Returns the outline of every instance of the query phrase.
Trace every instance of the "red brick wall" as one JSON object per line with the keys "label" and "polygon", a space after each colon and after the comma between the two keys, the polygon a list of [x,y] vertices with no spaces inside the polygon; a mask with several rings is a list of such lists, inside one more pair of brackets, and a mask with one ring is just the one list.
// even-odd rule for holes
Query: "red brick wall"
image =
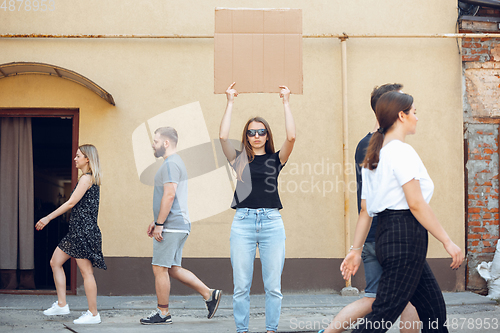
{"label": "red brick wall", "polygon": [[498,134],[499,125],[480,123],[472,124],[468,123],[466,135],[468,150],[468,160],[466,165],[468,184],[467,219],[466,223],[467,239],[467,254],[468,264],[467,289],[480,291],[486,289],[486,282],[478,274],[475,267],[483,261],[492,261],[496,244],[499,238],[499,186],[498,177],[499,173]]}
{"label": "red brick wall", "polygon": [[500,38],[462,38],[462,61],[467,62],[473,61],[474,62],[479,62],[498,61],[495,56],[498,57],[496,49],[500,43]]}
{"label": "red brick wall", "polygon": [[[492,261],[495,251],[496,244],[500,236],[499,215],[499,155],[498,151],[499,143],[500,105],[499,99],[500,93],[500,38],[463,38],[462,43],[462,57],[464,72],[465,87],[464,96],[464,124],[467,153],[466,171],[467,179],[466,244],[467,258],[467,289],[483,293],[487,291],[486,281],[478,275],[476,268],[483,261]],[[489,13],[484,13],[488,16],[494,16]]]}

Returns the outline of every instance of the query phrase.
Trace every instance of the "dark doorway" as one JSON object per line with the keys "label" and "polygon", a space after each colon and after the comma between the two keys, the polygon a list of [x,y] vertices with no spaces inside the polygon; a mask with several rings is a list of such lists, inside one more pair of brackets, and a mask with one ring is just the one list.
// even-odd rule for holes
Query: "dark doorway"
{"label": "dark doorway", "polygon": [[[32,118],[33,146],[34,198],[34,212],[35,222],[47,215],[67,200],[71,193],[72,146],[72,118]],[[51,221],[43,230],[35,232],[35,281],[36,289],[55,289],[51,268],[49,263],[53,252],[60,240],[68,231],[69,212]],[[70,261],[66,261],[64,267],[67,279],[67,286],[69,290],[71,278]]]}
{"label": "dark doorway", "polygon": [[[79,126],[79,109],[71,109],[16,108],[18,109],[0,109],[0,119],[12,117],[31,118],[32,138],[34,205],[33,227],[38,220],[52,211],[68,199],[77,181],[77,171],[73,164],[73,156],[78,146]],[[67,233],[68,227],[69,212],[53,220],[41,231],[35,231],[33,236],[34,254],[33,286],[26,288],[21,286],[10,288],[5,288],[4,284],[0,282],[0,293],[15,293],[56,294],[50,264],[50,259],[54,250],[63,236]],[[76,262],[73,258],[64,265],[68,294],[76,294]],[[23,271],[17,270],[17,282],[21,281],[20,275]],[[4,279],[3,269],[2,274],[2,282]],[[16,279],[14,270],[14,280]]]}

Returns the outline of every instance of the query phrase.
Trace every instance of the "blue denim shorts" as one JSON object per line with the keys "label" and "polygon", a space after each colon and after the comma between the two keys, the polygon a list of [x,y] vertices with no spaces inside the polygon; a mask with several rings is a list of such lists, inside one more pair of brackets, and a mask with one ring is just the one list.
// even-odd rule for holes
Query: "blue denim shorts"
{"label": "blue denim shorts", "polygon": [[382,272],[382,267],[378,261],[376,255],[375,246],[375,242],[366,242],[363,249],[362,254],[362,258],[364,266],[366,284],[365,293],[365,297],[375,298],[379,283]]}

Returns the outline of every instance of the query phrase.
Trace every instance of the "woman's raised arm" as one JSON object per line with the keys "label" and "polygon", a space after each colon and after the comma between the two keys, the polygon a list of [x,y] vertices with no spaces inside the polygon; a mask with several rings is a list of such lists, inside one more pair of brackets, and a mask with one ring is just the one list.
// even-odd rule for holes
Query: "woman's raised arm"
{"label": "woman's raised arm", "polygon": [[221,122],[220,126],[219,135],[219,139],[224,153],[227,159],[231,163],[235,160],[236,156],[236,151],[229,139],[229,135],[234,98],[237,97],[238,93],[234,88],[235,82],[233,82],[226,91],[227,101],[226,109]]}
{"label": "woman's raised arm", "polygon": [[280,150],[279,156],[281,164],[286,163],[293,149],[295,141],[296,135],[295,123],[292,115],[289,103],[290,91],[286,86],[280,86],[281,90],[280,93],[280,97],[283,98],[285,121],[286,138]]}

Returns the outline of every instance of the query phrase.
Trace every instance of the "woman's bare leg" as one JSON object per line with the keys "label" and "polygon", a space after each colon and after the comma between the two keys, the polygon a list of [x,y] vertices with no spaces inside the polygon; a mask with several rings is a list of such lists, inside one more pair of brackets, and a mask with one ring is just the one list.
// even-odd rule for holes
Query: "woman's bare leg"
{"label": "woman's bare leg", "polygon": [[94,316],[98,315],[96,297],[97,299],[97,287],[93,272],[93,268],[91,262],[87,259],[75,259],[82,275],[84,282],[84,287],[90,313],[91,312]]}
{"label": "woman's bare leg", "polygon": [[64,272],[63,265],[67,260],[71,258],[69,255],[64,252],[57,246],[50,261],[50,266],[51,266],[58,299],[58,305],[63,308],[66,304],[66,277]]}

